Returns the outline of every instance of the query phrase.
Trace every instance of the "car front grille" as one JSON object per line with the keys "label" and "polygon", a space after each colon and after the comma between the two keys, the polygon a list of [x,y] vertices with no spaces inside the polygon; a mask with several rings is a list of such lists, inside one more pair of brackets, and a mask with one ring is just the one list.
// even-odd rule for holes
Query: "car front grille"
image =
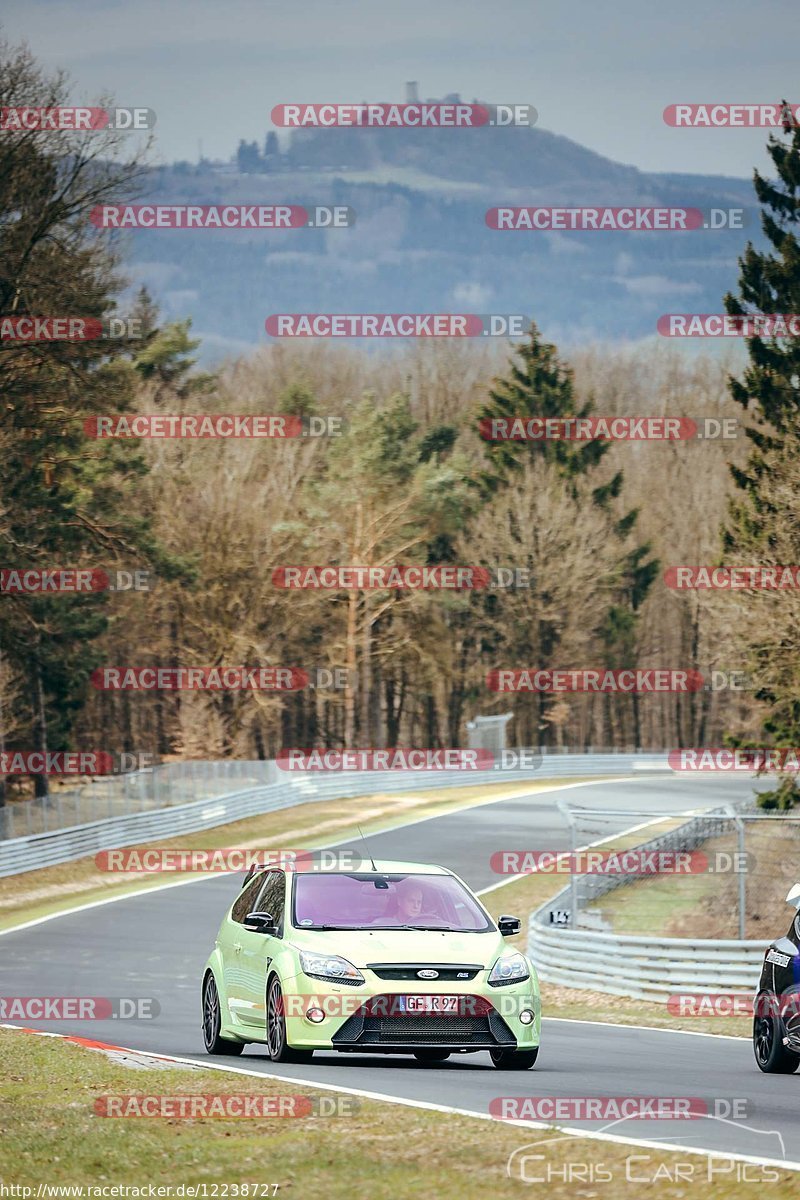
{"label": "car front grille", "polygon": [[473,1048],[516,1047],[516,1039],[506,1023],[492,1007],[484,1013],[372,1015],[367,1004],[345,1022],[332,1038],[334,1048],[383,1047],[395,1048],[433,1046],[452,1046],[456,1048]]}
{"label": "car front grille", "polygon": [[448,1018],[431,1017],[424,1015],[415,1015],[410,1017],[372,1020],[367,1020],[367,1032],[375,1035],[377,1042],[417,1042],[422,1041],[434,1043],[450,1042],[454,1039],[468,1042],[477,1036],[481,1038],[486,1034],[488,1023],[486,1018],[456,1016]]}
{"label": "car front grille", "polygon": [[412,963],[406,964],[378,963],[371,963],[366,966],[379,978],[383,980],[418,980],[420,970],[436,970],[438,981],[472,981],[482,969],[481,965],[467,964]]}

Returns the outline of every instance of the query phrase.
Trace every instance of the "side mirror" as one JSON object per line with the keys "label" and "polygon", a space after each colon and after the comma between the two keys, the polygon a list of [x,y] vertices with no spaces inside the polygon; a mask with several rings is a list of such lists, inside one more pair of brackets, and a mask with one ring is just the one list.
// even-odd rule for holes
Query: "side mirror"
{"label": "side mirror", "polygon": [[791,888],[786,897],[786,902],[791,904],[800,911],[800,882]]}
{"label": "side mirror", "polygon": [[264,912],[252,912],[247,914],[243,923],[246,930],[253,932],[263,934],[274,934],[278,928],[271,914]]}
{"label": "side mirror", "polygon": [[498,927],[499,931],[503,937],[511,937],[520,933],[522,926],[521,920],[513,916],[505,915],[501,915],[498,920]]}

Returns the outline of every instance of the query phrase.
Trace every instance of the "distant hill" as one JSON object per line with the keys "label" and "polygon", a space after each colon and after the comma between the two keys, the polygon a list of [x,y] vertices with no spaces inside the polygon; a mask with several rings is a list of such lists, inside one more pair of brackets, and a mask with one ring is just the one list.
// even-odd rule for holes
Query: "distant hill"
{"label": "distant hill", "polygon": [[[153,289],[168,317],[192,316],[195,332],[203,336],[205,361],[266,341],[264,318],[276,312],[518,312],[534,316],[546,334],[566,347],[593,339],[628,340],[652,334],[659,314],[672,311],[720,311],[723,292],[735,286],[738,257],[748,239],[761,241],[751,182],[714,175],[649,174],[607,159],[569,140],[536,127],[435,130],[332,129],[295,131],[285,149],[276,151],[274,138],[267,159],[253,143],[230,164],[175,164],[152,171],[143,200],[176,203],[278,203],[350,205],[358,215],[354,229],[270,231],[137,231],[130,236],[133,276]],[[749,222],[744,230],[677,232],[497,232],[485,227],[486,208],[501,205],[665,205],[747,209]]]}

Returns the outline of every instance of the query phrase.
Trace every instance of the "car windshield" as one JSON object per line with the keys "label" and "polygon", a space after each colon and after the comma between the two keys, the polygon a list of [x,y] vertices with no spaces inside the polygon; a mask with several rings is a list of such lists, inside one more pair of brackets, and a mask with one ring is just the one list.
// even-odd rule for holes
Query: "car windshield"
{"label": "car windshield", "polygon": [[344,873],[340,874],[307,874],[295,876],[293,919],[294,927],[324,929],[418,929],[468,932],[484,932],[494,928],[468,890],[453,876],[428,874],[401,874]]}

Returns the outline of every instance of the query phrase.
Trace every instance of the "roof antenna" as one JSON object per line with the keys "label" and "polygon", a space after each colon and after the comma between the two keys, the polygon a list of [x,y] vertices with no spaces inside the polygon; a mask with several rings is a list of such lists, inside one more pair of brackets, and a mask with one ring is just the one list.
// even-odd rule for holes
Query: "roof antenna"
{"label": "roof antenna", "polygon": [[377,868],[363,833],[359,824],[356,822],[357,828],[361,837],[371,863],[373,871],[379,877],[374,880],[374,887],[379,890],[389,890],[389,884],[385,876],[378,873]]}
{"label": "roof antenna", "polygon": [[374,860],[371,854],[365,837],[358,822],[356,822],[357,828],[363,842],[372,866],[373,872],[378,873]]}

